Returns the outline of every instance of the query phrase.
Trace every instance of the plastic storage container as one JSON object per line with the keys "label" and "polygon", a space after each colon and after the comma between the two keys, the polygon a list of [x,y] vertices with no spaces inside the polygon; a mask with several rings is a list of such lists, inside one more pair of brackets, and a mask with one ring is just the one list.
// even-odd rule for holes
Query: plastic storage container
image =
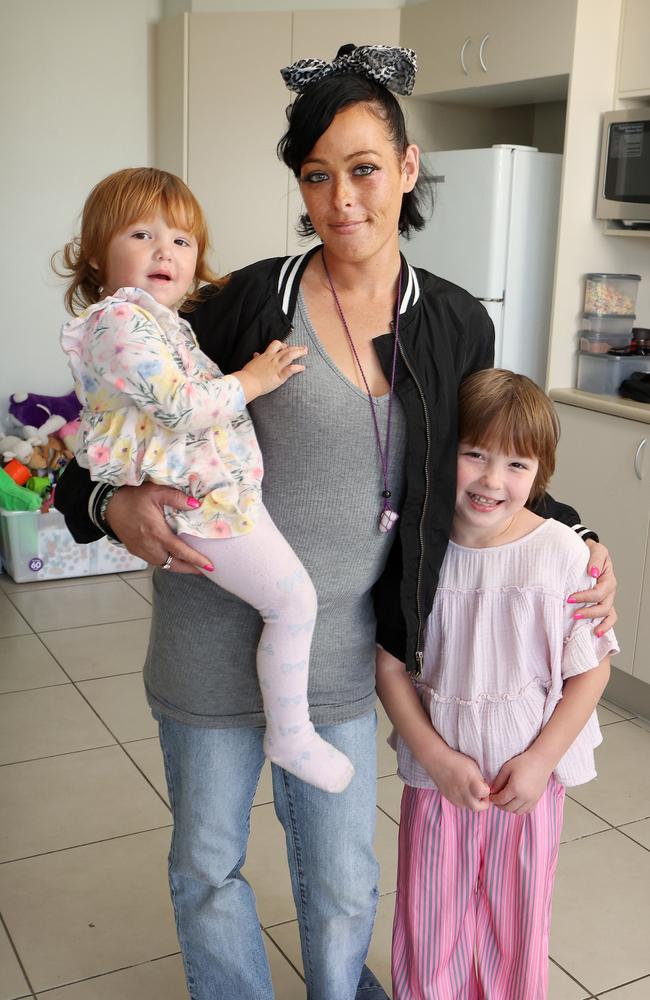
{"label": "plastic storage container", "polygon": [[631,316],[635,315],[636,299],[641,276],[634,274],[594,273],[586,274],[584,312],[588,314],[624,316]]}
{"label": "plastic storage container", "polygon": [[131,555],[126,549],[104,538],[96,542],[84,545],[76,544],[66,527],[63,515],[54,509],[46,513],[21,511],[15,512],[0,509],[0,549],[6,570],[17,583],[139,570],[146,568],[147,563]]}
{"label": "plastic storage container", "polygon": [[626,334],[628,337],[628,343],[631,338],[635,318],[635,314],[631,314],[627,316],[621,316],[613,314],[604,315],[600,315],[592,313],[584,313],[582,326],[584,331],[596,333],[601,333]]}
{"label": "plastic storage container", "polygon": [[635,371],[650,372],[650,356],[619,356],[606,354],[579,352],[578,363],[577,388],[589,392],[597,394],[617,395],[621,383]]}
{"label": "plastic storage container", "polygon": [[611,349],[626,348],[630,343],[630,336],[626,334],[598,333],[593,333],[586,331],[580,332],[579,349],[584,352],[605,354]]}

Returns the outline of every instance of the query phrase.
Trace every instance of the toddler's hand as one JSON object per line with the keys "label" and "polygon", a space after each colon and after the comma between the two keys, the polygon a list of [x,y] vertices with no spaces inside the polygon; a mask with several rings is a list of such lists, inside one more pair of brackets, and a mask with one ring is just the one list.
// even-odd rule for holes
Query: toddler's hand
{"label": "toddler's hand", "polygon": [[292,376],[304,370],[304,365],[295,363],[297,359],[307,354],[307,348],[303,346],[290,347],[277,340],[273,340],[263,353],[255,355],[244,367],[241,372],[235,373],[242,383],[247,402],[272,391],[282,385]]}
{"label": "toddler's hand", "polygon": [[489,800],[500,809],[520,815],[530,812],[538,802],[547,786],[552,771],[545,762],[533,752],[529,750],[507,761],[502,767],[492,785]]}
{"label": "toddler's hand", "polygon": [[428,770],[438,789],[444,797],[457,807],[467,807],[477,812],[489,809],[489,786],[485,781],[476,762],[470,757],[449,748],[447,752],[437,761],[435,767]]}

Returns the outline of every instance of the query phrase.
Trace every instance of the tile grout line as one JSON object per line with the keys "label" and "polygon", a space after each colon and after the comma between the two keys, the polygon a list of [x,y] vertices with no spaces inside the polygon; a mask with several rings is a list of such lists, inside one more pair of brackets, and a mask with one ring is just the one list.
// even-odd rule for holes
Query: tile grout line
{"label": "tile grout line", "polygon": [[549,954],[549,960],[569,978],[587,993],[588,997],[584,1000],[590,1000],[595,994],[566,969],[555,959],[553,959]]}
{"label": "tile grout line", "polygon": [[[272,945],[280,954],[282,956],[303,982],[306,982],[304,975],[294,964],[293,962],[271,935],[267,933],[266,929],[262,927],[262,934],[266,936]],[[282,925],[274,925],[278,927]],[[289,923],[295,921],[290,921]]]}
{"label": "tile grout line", "polygon": [[399,828],[399,821],[397,820],[391,815],[381,806],[377,802],[376,806],[377,810],[382,813],[393,823]]}
{"label": "tile grout line", "polygon": [[64,853],[68,851],[72,851],[89,846],[95,846],[99,844],[121,840],[134,836],[139,836],[148,833],[171,829],[171,822],[162,826],[132,831],[123,834],[119,834],[68,846],[21,857],[8,859],[4,861],[0,861],[0,869],[4,866],[35,859]]}
{"label": "tile grout line", "polygon": [[81,979],[69,981],[40,991],[39,996],[43,997],[48,993],[61,989],[66,989],[71,986],[99,980],[111,975],[121,972],[153,964],[159,961],[181,955],[180,951],[177,951],[150,959],[143,962],[139,962],[129,965],[114,969]]}
{"label": "tile grout line", "polygon": [[625,982],[609,988],[607,990],[599,992],[598,998],[605,997],[609,994],[624,987],[648,980],[650,986],[650,976],[646,975]]}
{"label": "tile grout line", "polygon": [[67,751],[60,753],[48,754],[34,758],[28,758],[0,763],[0,768],[33,763],[40,761],[69,756],[76,754],[80,754],[96,750],[108,749],[120,745],[116,742],[109,744],[103,744],[96,746]]}
{"label": "tile grout line", "polygon": [[34,633],[40,636],[55,633],[65,630],[75,631],[87,628],[92,628],[106,626],[111,626],[114,624],[129,624],[130,622],[147,621],[151,621],[151,615],[140,618],[128,619],[123,621],[91,623],[84,625],[69,625],[56,629],[46,628]]}
{"label": "tile grout line", "polygon": [[14,955],[32,996],[35,1000],[35,991],[18,951],[3,915],[0,911],[0,925],[4,930]]}
{"label": "tile grout line", "polygon": [[[139,772],[166,808],[170,809],[169,804],[150,779],[131,756],[125,748],[124,743],[140,741],[139,739],[128,741],[121,741],[102,717],[79,687],[79,683],[85,683],[88,679],[76,681],[72,678],[56,654],[48,648],[41,636],[41,633],[34,632],[40,643],[69,680],[69,682],[93,712],[97,718],[114,740],[114,745],[118,745],[132,764]],[[127,674],[113,675],[107,676],[132,676],[138,673],[142,678],[142,667],[140,670],[131,672]],[[62,756],[67,754],[53,754],[36,759],[49,759],[49,757]],[[102,749],[98,747],[70,752],[84,752],[89,749]],[[14,761],[13,763],[27,763],[27,761]],[[103,678],[91,678],[90,680],[98,680]],[[0,766],[10,766],[8,763]],[[37,688],[27,690],[41,690]],[[61,687],[66,685],[56,685]]]}
{"label": "tile grout line", "polygon": [[623,835],[629,840],[636,845],[649,853],[650,853],[650,848],[636,840],[628,834],[621,828],[614,828]]}
{"label": "tile grout line", "polygon": [[[602,816],[601,816],[592,809],[587,806],[583,805],[583,803],[578,800],[574,798],[567,792],[566,797],[576,804],[580,806],[588,812],[606,824],[611,829],[615,829],[615,826]],[[604,831],[597,831],[600,832],[606,832]]]}

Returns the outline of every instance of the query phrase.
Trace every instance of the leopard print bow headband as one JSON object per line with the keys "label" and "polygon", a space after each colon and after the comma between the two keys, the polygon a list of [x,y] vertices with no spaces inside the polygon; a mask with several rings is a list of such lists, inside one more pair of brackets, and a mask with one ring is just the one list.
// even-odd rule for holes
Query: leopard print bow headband
{"label": "leopard print bow headband", "polygon": [[319,59],[301,59],[280,71],[288,90],[301,94],[309,85],[334,75],[353,73],[366,77],[403,96],[412,94],[417,66],[417,57],[412,49],[382,45],[365,45],[360,47],[345,46],[346,51],[336,56],[332,63]]}

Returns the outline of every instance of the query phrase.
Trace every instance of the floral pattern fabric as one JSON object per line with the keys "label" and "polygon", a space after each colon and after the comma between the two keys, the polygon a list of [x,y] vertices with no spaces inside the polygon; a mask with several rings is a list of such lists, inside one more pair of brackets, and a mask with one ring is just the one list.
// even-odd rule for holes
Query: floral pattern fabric
{"label": "floral pattern fabric", "polygon": [[166,516],[174,530],[205,537],[229,537],[246,533],[253,527],[261,501],[262,459],[241,384],[233,374],[224,376],[216,365],[199,349],[190,325],[141,289],[123,287],[64,325],[61,336],[83,408],[76,456],[80,465],[89,469],[93,479],[118,485],[139,485],[143,480],[176,487],[204,501],[198,510],[178,511],[167,509]]}

